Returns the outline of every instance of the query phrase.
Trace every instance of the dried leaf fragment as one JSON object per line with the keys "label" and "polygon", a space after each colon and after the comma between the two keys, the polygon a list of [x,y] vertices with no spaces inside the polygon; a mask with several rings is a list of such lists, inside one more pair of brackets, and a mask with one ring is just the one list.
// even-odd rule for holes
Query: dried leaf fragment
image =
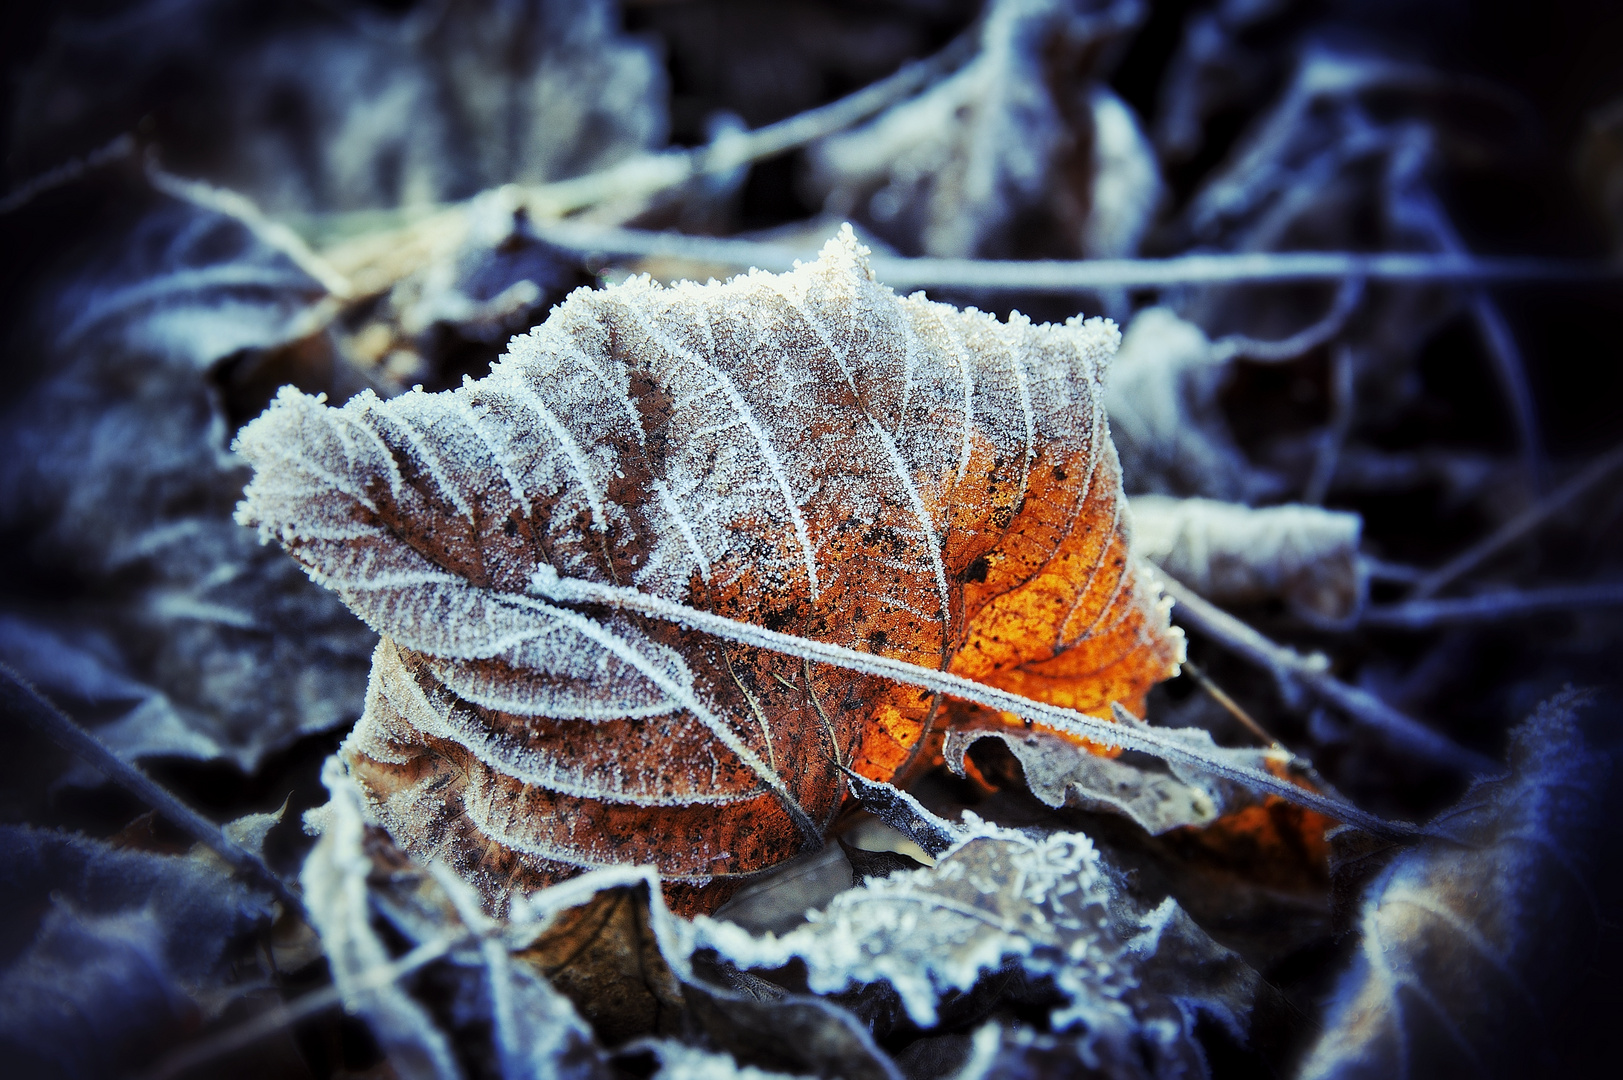
{"label": "dried leaf fragment", "polygon": [[1141,495],[1130,500],[1137,552],[1206,598],[1220,604],[1282,598],[1307,618],[1333,621],[1349,619],[1359,611],[1367,590],[1367,576],[1358,549],[1362,520],[1355,514],[1302,505],[1285,505],[1257,509],[1208,499]]}
{"label": "dried leaf fragment", "polygon": [[1117,334],[1101,320],[1037,326],[896,295],[873,279],[862,249],[847,230],[813,263],[781,276],[753,272],[724,284],[659,286],[642,277],[601,292],[577,291],[482,380],[440,395],[357,396],[340,410],[288,391],[236,443],[257,468],[239,516],[276,539],[381,634],[364,717],[342,750],[382,824],[419,858],[451,861],[492,899],[613,862],[653,862],[668,880],[698,886],[766,868],[815,841],[841,805],[843,768],[884,780],[908,763],[937,706],[917,689],[715,639],[637,615],[539,600],[538,574],[622,587],[777,631],[966,676],[1050,703],[1103,715],[1173,672],[1182,642],[1129,560],[1116,461],[1106,430],[1099,378]]}
{"label": "dried leaf fragment", "polygon": [[1262,980],[1235,955],[1214,942],[1169,898],[1147,912],[1132,905],[1085,835],[1064,833],[1035,837],[971,819],[957,841],[930,869],[898,872],[841,894],[810,922],[783,936],[752,937],[737,927],[702,915],[693,922],[693,944],[716,952],[744,969],[771,970],[798,959],[814,992],[828,994],[883,981],[895,991],[909,1020],[925,1029],[944,1023],[943,1011],[992,972],[1012,970],[1033,981],[1051,980],[1060,999],[1048,1017],[1053,1031],[1080,1033],[1074,1052],[1081,1061],[1110,1075],[1178,1076],[1200,1069],[1203,1056],[1192,1034],[1198,1015],[1207,1015],[1242,1039]]}
{"label": "dried leaf fragment", "polygon": [[907,253],[960,257],[1115,257],[1133,254],[1159,206],[1163,187],[1154,154],[1131,109],[1101,81],[1127,38],[1146,17],[1145,5],[1133,0],[1000,0],[987,5],[977,58],[918,97],[897,105],[859,129],[829,138],[813,148],[811,186],[824,191],[827,214],[854,217]]}

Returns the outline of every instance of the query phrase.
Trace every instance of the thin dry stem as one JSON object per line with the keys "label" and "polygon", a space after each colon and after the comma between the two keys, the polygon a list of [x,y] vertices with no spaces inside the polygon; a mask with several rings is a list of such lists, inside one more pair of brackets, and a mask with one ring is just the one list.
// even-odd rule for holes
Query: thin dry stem
{"label": "thin dry stem", "polygon": [[[1354,280],[1419,283],[1500,283],[1556,281],[1602,281],[1623,279],[1623,266],[1603,261],[1415,253],[1295,252],[1246,252],[1184,255],[1161,259],[1103,259],[1076,261],[914,258],[874,255],[869,260],[876,277],[895,288],[947,288],[963,290],[1069,293],[1121,288],[1146,289],[1209,284],[1270,284]],[[570,223],[549,224],[538,229],[545,240],[566,250],[615,258],[667,258],[688,261],[700,267],[726,266],[784,272],[798,261],[815,257],[816,251],[769,243]]]}
{"label": "thin dry stem", "polygon": [[1337,798],[1309,791],[1269,773],[1194,748],[1169,733],[1140,722],[1124,725],[1033,700],[950,673],[812,639],[785,634],[699,610],[637,590],[560,577],[550,567],[542,566],[532,581],[531,592],[555,602],[597,604],[647,615],[730,640],[811,661],[826,663],[960,698],[1102,744],[1119,746],[1206,771],[1242,785],[1279,796],[1380,836],[1399,839],[1416,835],[1416,826],[1382,819]]}
{"label": "thin dry stem", "polygon": [[1296,359],[1332,339],[1340,332],[1361,301],[1365,285],[1363,278],[1349,277],[1342,282],[1328,312],[1320,320],[1287,338],[1275,341],[1261,340],[1239,335],[1229,335],[1213,343],[1214,357],[1222,359],[1241,358],[1256,362],[1275,363]]}
{"label": "thin dry stem", "polygon": [[269,217],[248,197],[236,191],[173,175],[163,170],[150,157],[146,164],[147,177],[156,189],[171,196],[237,220],[262,242],[285,256],[337,299],[351,299],[355,294],[354,284],[288,226]]}
{"label": "thin dry stem", "polygon": [[1289,648],[1276,644],[1237,618],[1217,608],[1180,583],[1162,574],[1167,591],[1174,599],[1179,620],[1214,639],[1237,654],[1271,673],[1279,683],[1304,686],[1392,745],[1425,760],[1474,774],[1498,774],[1502,767],[1485,756],[1465,748],[1397,710],[1367,691],[1348,685],[1328,674],[1328,661],[1321,655],[1306,658]]}
{"label": "thin dry stem", "polygon": [[1417,600],[1431,597],[1506,548],[1529,535],[1592,490],[1623,466],[1623,444],[1619,444],[1597,459],[1553,492],[1438,569],[1422,577],[1413,589],[1412,598]]}
{"label": "thin dry stem", "polygon": [[1494,622],[1576,610],[1623,606],[1623,583],[1599,583],[1526,590],[1499,591],[1471,597],[1440,599],[1420,599],[1366,610],[1360,624],[1372,627],[1421,630],[1439,626]]}
{"label": "thin dry stem", "polygon": [[1280,748],[1282,744],[1262,727],[1237,701],[1210,678],[1203,668],[1186,658],[1182,665],[1182,672],[1195,679],[1204,691],[1262,743],[1273,748]]}

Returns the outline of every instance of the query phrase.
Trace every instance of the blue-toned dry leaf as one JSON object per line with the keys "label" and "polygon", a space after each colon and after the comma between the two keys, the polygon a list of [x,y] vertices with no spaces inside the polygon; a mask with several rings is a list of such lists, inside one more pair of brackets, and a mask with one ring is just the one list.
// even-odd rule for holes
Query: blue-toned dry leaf
{"label": "blue-toned dry leaf", "polygon": [[1140,0],[999,0],[986,6],[978,57],[918,97],[899,104],[862,127],[827,139],[812,149],[812,185],[825,193],[825,211],[836,217],[851,217],[908,254],[975,257],[1108,257],[1134,254],[1160,203],[1161,187],[1158,165],[1131,109],[1101,82],[1128,37],[1146,15]]}
{"label": "blue-toned dry leaf", "polygon": [[35,555],[30,575],[46,567],[72,584],[72,594],[44,608],[28,604],[32,581],[11,586],[17,610],[0,621],[0,655],[52,694],[125,757],[170,756],[229,761],[250,772],[263,756],[306,734],[341,724],[359,712],[372,635],[337,603],[230,518],[246,473],[227,448],[232,423],[217,377],[232,358],[285,343],[320,288],[233,220],[185,205],[167,203],[109,242],[104,261],[83,267],[60,288],[44,378],[7,409],[0,438],[0,518]]}
{"label": "blue-toned dry leaf", "polygon": [[1566,938],[1591,919],[1583,867],[1592,839],[1595,809],[1608,771],[1607,760],[1587,747],[1575,720],[1582,696],[1568,692],[1544,704],[1512,733],[1510,777],[1475,784],[1456,806],[1432,821],[1434,837],[1398,854],[1368,887],[1358,916],[1359,950],[1335,991],[1322,1035],[1301,1070],[1304,1080],[1343,1080],[1410,1075],[1496,1074],[1513,1068],[1540,1023],[1541,970]]}
{"label": "blue-toned dry leaf", "polygon": [[248,194],[277,214],[430,206],[509,182],[541,182],[591,171],[665,142],[665,76],[653,47],[621,32],[613,0],[469,0],[388,8],[349,4],[281,5],[249,15],[236,0],[145,0],[105,17],[65,18],[24,81],[15,146],[22,172],[41,171],[86,149],[78,140],[133,130],[145,114],[168,164]]}
{"label": "blue-toned dry leaf", "polygon": [[0,826],[0,891],[8,901],[5,970],[0,975],[0,1050],[17,1074],[92,1078],[126,1073],[203,1018],[208,992],[240,979],[234,950],[254,930],[268,925],[272,910],[269,898],[242,883],[210,855],[175,856],[116,849],[104,843],[56,831]]}

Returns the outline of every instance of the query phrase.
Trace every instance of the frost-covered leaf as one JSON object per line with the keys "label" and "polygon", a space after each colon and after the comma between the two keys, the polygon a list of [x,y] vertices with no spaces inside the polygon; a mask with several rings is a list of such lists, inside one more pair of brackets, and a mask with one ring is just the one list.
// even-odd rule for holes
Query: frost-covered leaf
{"label": "frost-covered leaf", "polygon": [[[842,894],[811,922],[786,935],[754,935],[729,922],[702,915],[692,924],[669,913],[650,868],[606,867],[513,901],[506,922],[492,922],[457,896],[461,881],[416,867],[382,840],[365,840],[357,818],[359,788],[334,768],[327,774],[335,794],[351,800],[348,851],[370,903],[412,946],[442,940],[463,926],[485,926],[485,945],[453,949],[448,962],[475,973],[502,948],[502,964],[542,975],[589,1018],[597,1039],[617,1056],[681,1042],[726,1053],[739,1065],[792,1074],[885,1078],[948,1075],[966,1059],[966,1033],[1006,1004],[1045,1012],[1074,1059],[1128,1076],[1198,1075],[1205,1069],[1196,1023],[1213,1023],[1243,1044],[1265,985],[1237,956],[1213,942],[1170,899],[1146,909],[1128,898],[1119,879],[1080,834],[1026,835],[968,820],[958,841],[932,870],[903,871]],[[420,992],[403,992],[412,1008],[427,1009],[436,1039],[463,1022]],[[886,1038],[920,1045],[894,1060],[879,1047]]]}
{"label": "frost-covered leaf", "polygon": [[264,842],[269,832],[283,821],[287,805],[285,800],[276,811],[248,814],[224,824],[221,829],[228,839],[257,857],[263,857]]}
{"label": "frost-covered leaf", "polygon": [[363,1016],[397,1071],[408,1080],[446,1080],[462,1076],[447,1039],[420,1005],[383,973],[391,957],[383,940],[374,928],[367,879],[373,865],[363,850],[364,806],[359,793],[345,781],[336,762],[329,760],[324,778],[331,794],[321,836],[304,865],[299,878],[310,920],[320,936],[335,984],[343,995],[346,1009]]}
{"label": "frost-covered leaf", "polygon": [[1131,498],[1136,552],[1207,599],[1224,604],[1283,599],[1304,616],[1320,621],[1344,621],[1357,615],[1367,592],[1366,572],[1358,550],[1363,521],[1354,513],[1328,511],[1315,506],[1285,505],[1258,509],[1206,499],[1175,499],[1164,496],[1144,495]]}
{"label": "frost-covered leaf", "polygon": [[1205,497],[1244,502],[1252,501],[1277,491],[1278,481],[1250,465],[1235,443],[1216,399],[1229,375],[1231,357],[1218,350],[1199,327],[1164,308],[1154,307],[1140,311],[1129,325],[1106,381],[1106,400],[1113,438],[1121,457],[1124,484],[1129,491]]}
{"label": "frost-covered leaf", "polygon": [[652,861],[669,881],[695,886],[762,870],[816,840],[841,804],[843,768],[887,779],[908,763],[936,706],[933,694],[614,612],[565,607],[536,597],[559,580],[635,587],[639,595],[973,679],[1031,698],[1108,717],[1112,701],[1135,702],[1178,661],[1181,642],[1127,555],[1115,459],[1105,427],[1098,377],[1116,333],[1098,320],[1038,326],[896,295],[873,279],[862,250],[846,232],[813,263],[781,276],[753,272],[725,284],[658,286],[645,279],[574,295],[481,381],[441,395],[357,396],[340,410],[288,390],[236,443],[257,469],[238,517],[278,541],[381,633],[365,715],[343,749],[381,824],[419,858],[452,862],[499,906],[506,895],[607,863]]}
{"label": "frost-covered leaf", "polygon": [[1510,777],[1476,783],[1457,804],[1432,822],[1435,837],[1397,854],[1368,886],[1357,921],[1359,951],[1338,985],[1320,1038],[1302,1068],[1304,1078],[1359,1077],[1509,1071],[1526,1025],[1539,1023],[1545,964],[1559,940],[1590,918],[1582,869],[1608,762],[1586,746],[1574,716],[1583,699],[1570,691],[1541,705],[1512,735]]}
{"label": "frost-covered leaf", "polygon": [[[700,915],[692,924],[694,947],[711,950],[745,970],[771,971],[796,962],[814,993],[837,994],[880,983],[894,991],[909,1022],[927,1030],[941,1022],[943,1009],[995,973],[1012,972],[1029,984],[1050,985],[1058,996],[1049,1019],[1053,1030],[1077,1035],[1070,1051],[1086,1065],[1117,1075],[1174,1076],[1202,1067],[1204,1059],[1192,1032],[1198,1016],[1207,1015],[1242,1039],[1260,980],[1242,961],[1207,938],[1170,899],[1148,912],[1133,907],[1084,835],[1059,833],[1036,837],[972,822],[964,837],[931,868],[898,873],[842,894],[806,925],[782,936],[752,937],[735,926]],[[1190,981],[1193,972],[1205,970],[1210,982]]]}
{"label": "frost-covered leaf", "polygon": [[665,1040],[649,1042],[645,1048],[656,1058],[660,1070],[653,1075],[658,1080],[781,1080],[793,1080],[788,1074],[766,1071],[752,1065],[740,1066],[731,1055],[703,1051],[674,1041]]}
{"label": "frost-covered leaf", "polygon": [[[664,905],[657,876],[648,867],[607,867],[513,901],[507,921],[494,921],[478,910],[479,898],[444,866],[424,869],[355,817],[362,794],[334,761],[325,776],[335,797],[322,817],[324,833],[307,869],[320,891],[311,903],[340,988],[360,1002],[362,1014],[389,1047],[394,1065],[433,1075],[438,1046],[487,1047],[498,1062],[519,1057],[533,1064],[500,1076],[588,1076],[608,1067],[602,1047],[629,1054],[650,1039],[679,1037],[725,1050],[747,1065],[793,1073],[893,1080],[895,1073],[862,1022],[840,1006],[709,963],[702,973],[693,955],[691,935]],[[443,957],[418,978],[416,990],[389,976],[389,968],[426,949]],[[414,951],[375,951],[385,940],[377,916]],[[328,877],[341,864],[348,864],[339,878]],[[500,1019],[505,1007],[514,1021]]]}
{"label": "frost-covered leaf", "polygon": [[956,727],[948,734],[943,751],[949,764],[959,771],[972,743],[988,737],[1002,742],[1020,763],[1028,790],[1048,807],[1068,806],[1123,814],[1153,835],[1183,826],[1208,824],[1218,818],[1224,809],[1205,787],[1187,782],[1156,763],[1139,763],[1093,752],[1060,737],[1041,732],[1010,730],[1003,726]]}
{"label": "frost-covered leaf", "polygon": [[859,775],[849,775],[853,794],[865,808],[887,825],[910,839],[931,857],[941,854],[961,838],[962,831],[960,827],[937,816],[923,807],[915,797],[887,783],[869,780]]}
{"label": "frost-covered leaf", "polygon": [[853,217],[907,254],[977,257],[1095,257],[1132,255],[1158,208],[1162,186],[1154,156],[1130,108],[1102,83],[1126,38],[1146,16],[1140,0],[996,0],[983,17],[980,53],[965,67],[915,99],[899,104],[859,129],[827,139],[813,148],[811,185],[825,194],[825,213]]}
{"label": "frost-covered leaf", "polygon": [[232,969],[246,934],[269,923],[271,900],[235,878],[217,860],[119,849],[75,835],[24,827],[0,826],[0,891],[6,896],[5,969],[0,975],[0,1047],[14,1075],[88,1077],[120,1074],[140,1065],[203,1017],[217,991],[239,974]]}
{"label": "frost-covered leaf", "polygon": [[248,15],[236,0],[146,0],[110,17],[64,20],[23,82],[17,149],[25,171],[47,168],[85,148],[78,139],[111,137],[151,115],[169,166],[245,192],[274,213],[434,205],[507,182],[538,182],[587,172],[665,142],[664,74],[650,45],[622,34],[613,0],[455,0],[442,4],[402,5],[397,15],[371,4],[278,5]]}
{"label": "frost-covered leaf", "polygon": [[[1277,795],[1258,796],[1254,791],[1221,779],[1207,771],[1138,754],[1105,754],[1097,747],[1024,726],[990,710],[957,704],[941,750],[949,768],[962,776],[973,745],[986,738],[1002,743],[1019,765],[1019,782],[1043,805],[1122,815],[1153,836],[1188,827],[1190,839],[1224,861],[1233,860],[1253,871],[1257,862],[1276,860],[1281,871],[1302,858],[1323,865],[1326,848],[1322,837],[1330,820],[1305,808],[1288,805]],[[1218,747],[1204,728],[1156,728],[1160,737],[1184,746],[1204,760],[1225,762],[1234,767],[1291,779],[1317,791],[1323,783],[1283,748],[1258,749]]]}
{"label": "frost-covered leaf", "polygon": [[[251,772],[264,755],[305,734],[332,728],[359,713],[371,634],[330,597],[304,580],[295,564],[257,545],[253,533],[230,520],[245,470],[226,450],[232,419],[216,378],[233,356],[284,341],[315,291],[309,279],[229,219],[171,203],[146,216],[112,247],[118,257],[75,273],[60,289],[42,380],[8,407],[0,457],[0,519],[36,557],[23,576],[47,567],[72,586],[72,596],[34,604],[32,580],[5,581],[11,614],[0,618],[0,654],[88,724],[121,755],[225,759]],[[314,382],[339,390],[346,384],[330,373]]]}

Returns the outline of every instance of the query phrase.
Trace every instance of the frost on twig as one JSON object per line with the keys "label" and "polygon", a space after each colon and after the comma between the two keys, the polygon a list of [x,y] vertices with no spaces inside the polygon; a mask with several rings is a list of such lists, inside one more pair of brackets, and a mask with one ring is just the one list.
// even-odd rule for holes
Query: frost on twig
{"label": "frost on twig", "polygon": [[1500,771],[1496,761],[1466,748],[1389,705],[1368,690],[1345,683],[1330,674],[1328,660],[1321,655],[1305,657],[1290,648],[1279,645],[1173,579],[1163,582],[1176,603],[1179,622],[1216,639],[1220,644],[1273,675],[1283,691],[1301,685],[1334,706],[1378,738],[1409,754],[1475,775],[1494,775]]}
{"label": "frost on twig", "polygon": [[1429,598],[1511,546],[1532,534],[1556,516],[1593,491],[1623,467],[1623,444],[1597,458],[1552,492],[1437,569],[1428,573],[1415,583],[1411,598],[1418,600]]}
{"label": "frost on twig", "polygon": [[1145,494],[1130,499],[1137,553],[1204,597],[1219,604],[1241,604],[1282,598],[1296,611],[1316,622],[1342,622],[1356,617],[1367,592],[1366,576],[1358,548],[1362,524],[1359,515],[1294,504],[1257,509],[1205,499],[1178,499]]}
{"label": "frost on twig", "polygon": [[1613,581],[1520,590],[1500,589],[1460,598],[1417,599],[1369,608],[1360,623],[1372,627],[1418,630],[1454,625],[1497,622],[1557,613],[1623,607],[1623,583]]}

